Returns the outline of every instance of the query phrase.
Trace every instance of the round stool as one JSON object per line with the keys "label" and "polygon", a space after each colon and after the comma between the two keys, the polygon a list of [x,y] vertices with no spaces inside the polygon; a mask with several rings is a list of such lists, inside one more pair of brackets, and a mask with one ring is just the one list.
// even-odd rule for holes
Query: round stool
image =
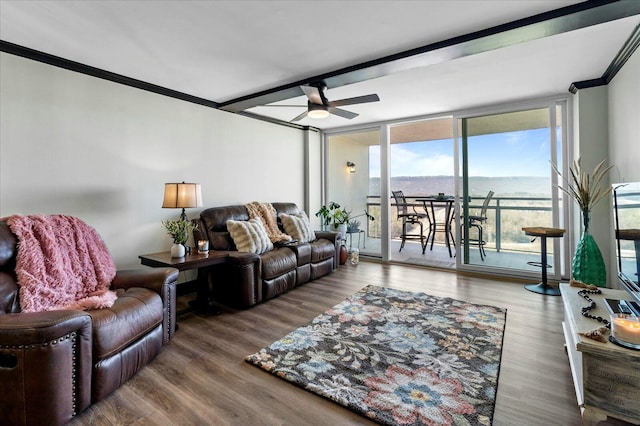
{"label": "round stool", "polygon": [[538,284],[525,285],[525,289],[540,294],[557,296],[560,295],[559,289],[551,287],[547,285],[547,253],[546,238],[558,237],[562,237],[565,231],[565,229],[541,227],[523,227],[522,229],[526,235],[533,236],[541,238],[541,256],[542,282]]}

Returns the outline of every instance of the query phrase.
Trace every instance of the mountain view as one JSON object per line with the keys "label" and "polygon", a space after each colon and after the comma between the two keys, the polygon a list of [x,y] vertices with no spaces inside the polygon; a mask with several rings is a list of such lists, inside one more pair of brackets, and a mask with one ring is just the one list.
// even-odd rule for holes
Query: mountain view
{"label": "mountain view", "polygon": [[[491,190],[495,192],[495,197],[550,197],[551,191],[550,178],[538,177],[471,177],[469,192],[472,197],[484,197]],[[391,190],[401,190],[408,196],[415,196],[434,195],[442,192],[449,195],[454,194],[454,176],[401,176],[391,178]],[[380,178],[370,178],[369,195],[380,195]]]}

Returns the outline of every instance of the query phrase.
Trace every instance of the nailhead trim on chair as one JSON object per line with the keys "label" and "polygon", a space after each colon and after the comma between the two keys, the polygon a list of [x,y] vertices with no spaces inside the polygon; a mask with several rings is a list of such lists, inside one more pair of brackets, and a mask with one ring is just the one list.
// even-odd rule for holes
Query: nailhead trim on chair
{"label": "nailhead trim on chair", "polygon": [[[168,343],[170,339],[171,341],[171,323],[173,319],[171,315],[167,315],[167,322],[165,325],[164,330],[166,335],[164,341]],[[164,294],[164,298],[163,303],[170,303],[171,301],[171,286],[166,285],[168,286],[164,286],[165,291]]]}
{"label": "nailhead trim on chair", "polygon": [[77,416],[77,403],[76,398],[77,386],[76,382],[77,370],[77,359],[76,355],[77,339],[77,332],[73,332],[54,340],[39,344],[27,345],[0,345],[0,349],[15,350],[31,350],[61,343],[66,340],[72,340],[72,370],[71,374],[72,380],[72,417]]}

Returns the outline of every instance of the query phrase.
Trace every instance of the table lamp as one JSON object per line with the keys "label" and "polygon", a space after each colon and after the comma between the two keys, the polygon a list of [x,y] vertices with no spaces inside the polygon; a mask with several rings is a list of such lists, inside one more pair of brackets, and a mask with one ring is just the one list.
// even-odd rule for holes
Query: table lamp
{"label": "table lamp", "polygon": [[186,221],[187,219],[185,208],[201,207],[202,205],[201,185],[196,183],[165,183],[164,198],[162,208],[183,208],[179,219]]}

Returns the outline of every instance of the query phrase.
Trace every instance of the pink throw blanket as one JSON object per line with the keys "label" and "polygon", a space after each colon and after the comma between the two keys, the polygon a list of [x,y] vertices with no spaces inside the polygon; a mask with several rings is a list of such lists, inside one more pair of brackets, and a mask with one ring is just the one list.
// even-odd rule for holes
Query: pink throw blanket
{"label": "pink throw blanket", "polygon": [[64,215],[39,215],[19,216],[9,217],[7,224],[18,239],[18,250],[16,264],[16,273],[19,286],[20,303],[22,312],[33,312],[69,309],[98,309],[112,306],[117,297],[115,292],[108,289],[116,273],[115,265],[104,242],[96,231],[78,218]]}

